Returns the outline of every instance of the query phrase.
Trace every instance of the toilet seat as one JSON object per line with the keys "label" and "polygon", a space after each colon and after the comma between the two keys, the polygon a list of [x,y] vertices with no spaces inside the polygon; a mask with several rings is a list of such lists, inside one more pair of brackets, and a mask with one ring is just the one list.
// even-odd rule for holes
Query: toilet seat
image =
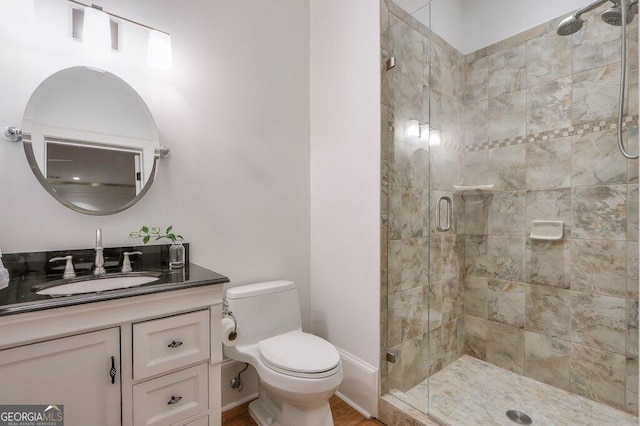
{"label": "toilet seat", "polygon": [[320,337],[300,331],[292,331],[260,341],[258,345],[261,359],[266,366],[275,371],[290,376],[304,378],[322,378],[330,376],[341,370],[340,356],[334,346]]}

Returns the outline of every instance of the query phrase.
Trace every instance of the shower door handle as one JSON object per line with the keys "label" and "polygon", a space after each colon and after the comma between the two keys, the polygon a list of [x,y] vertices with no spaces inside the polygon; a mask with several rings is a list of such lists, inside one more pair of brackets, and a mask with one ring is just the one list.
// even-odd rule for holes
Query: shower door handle
{"label": "shower door handle", "polygon": [[[450,197],[446,196],[442,196],[438,198],[436,205],[436,227],[438,231],[443,232],[449,231],[451,229],[452,219],[452,201]],[[446,201],[447,217],[447,221],[445,225],[446,226],[442,226],[441,219],[441,205],[442,201]]]}

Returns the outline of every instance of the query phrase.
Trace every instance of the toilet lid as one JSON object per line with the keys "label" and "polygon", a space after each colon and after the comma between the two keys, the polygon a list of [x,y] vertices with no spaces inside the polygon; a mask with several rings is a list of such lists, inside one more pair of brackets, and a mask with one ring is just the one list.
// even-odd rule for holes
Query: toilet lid
{"label": "toilet lid", "polygon": [[340,362],[340,357],[334,346],[325,340],[317,336],[299,331],[293,331],[266,339],[259,343],[260,356],[264,362],[277,370],[284,370],[283,372],[312,374],[325,372],[336,368]]}

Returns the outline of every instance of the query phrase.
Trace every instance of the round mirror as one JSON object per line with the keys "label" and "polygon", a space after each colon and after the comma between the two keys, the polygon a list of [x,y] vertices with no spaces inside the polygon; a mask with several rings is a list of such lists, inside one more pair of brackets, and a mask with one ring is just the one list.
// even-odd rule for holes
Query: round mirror
{"label": "round mirror", "polygon": [[148,190],[154,179],[160,145],[157,128],[148,107],[134,89],[116,75],[99,69],[84,67],[73,67],[55,73],[39,85],[32,95],[25,109],[22,132],[25,152],[32,170],[45,189],[64,205],[78,212],[94,215],[105,215],[117,213],[130,207],[140,200]]}

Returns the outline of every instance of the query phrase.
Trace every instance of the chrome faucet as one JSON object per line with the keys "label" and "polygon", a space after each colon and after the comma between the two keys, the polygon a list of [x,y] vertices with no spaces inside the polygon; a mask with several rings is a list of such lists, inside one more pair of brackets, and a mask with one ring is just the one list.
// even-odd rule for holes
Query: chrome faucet
{"label": "chrome faucet", "polygon": [[95,250],[96,252],[94,264],[95,264],[94,275],[100,275],[106,273],[104,266],[104,260],[102,238],[102,232],[99,227],[96,232],[96,246]]}

